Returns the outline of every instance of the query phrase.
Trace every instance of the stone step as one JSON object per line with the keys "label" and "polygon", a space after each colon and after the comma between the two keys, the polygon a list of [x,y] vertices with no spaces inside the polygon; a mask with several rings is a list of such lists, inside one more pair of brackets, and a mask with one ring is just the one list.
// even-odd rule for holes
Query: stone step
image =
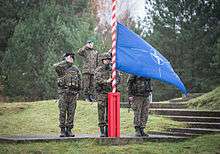
{"label": "stone step", "polygon": [[187,122],[207,122],[220,123],[220,117],[207,117],[191,116],[166,116],[164,117],[169,118],[176,121]]}
{"label": "stone step", "polygon": [[185,133],[198,134],[203,134],[216,133],[220,133],[220,129],[216,129],[202,128],[171,128],[166,131],[175,132]]}
{"label": "stone step", "polygon": [[149,131],[146,133],[154,134],[167,135],[171,136],[169,135],[174,136],[182,136],[189,137],[198,136],[198,134],[187,133],[177,132],[169,132],[171,131],[167,132],[169,131],[163,132]]}
{"label": "stone step", "polygon": [[177,102],[175,103],[180,102],[185,102],[192,99],[200,96],[204,94],[205,93],[190,93],[187,97],[179,98],[175,98],[168,101],[173,102]]}
{"label": "stone step", "polygon": [[209,117],[220,117],[220,111],[218,110],[219,111],[214,111],[200,110],[184,109],[150,109],[150,114],[162,115],[166,115],[181,116],[194,116]]}
{"label": "stone step", "polygon": [[[154,102],[150,103],[150,108],[163,108],[178,109],[182,109],[187,108],[187,103],[183,102],[185,103],[176,103],[162,102]],[[129,106],[128,102],[121,102],[120,104],[121,108],[128,108]]]}
{"label": "stone step", "polygon": [[216,123],[202,122],[187,122],[186,125],[191,128],[205,128],[216,129],[220,129],[220,123]]}
{"label": "stone step", "polygon": [[62,137],[50,135],[46,135],[24,136],[16,136],[6,137],[4,136],[0,137],[0,142],[13,142],[17,143],[30,142],[37,142],[60,141],[74,141],[89,140],[96,141],[101,144],[105,144],[118,145],[133,143],[141,143],[145,141],[181,141],[188,138],[189,137],[183,136],[166,135],[160,134],[149,134],[149,137],[141,138],[143,137],[136,137],[133,135],[121,135],[121,137],[119,138],[105,137],[101,138],[97,135],[89,134],[78,134],[74,137]]}

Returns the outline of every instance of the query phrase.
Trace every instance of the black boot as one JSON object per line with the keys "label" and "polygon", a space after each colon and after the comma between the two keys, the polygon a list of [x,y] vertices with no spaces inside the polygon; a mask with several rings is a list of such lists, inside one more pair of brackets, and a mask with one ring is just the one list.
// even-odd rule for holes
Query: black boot
{"label": "black boot", "polygon": [[85,96],[85,101],[87,102],[91,102],[90,95],[88,94],[86,95]]}
{"label": "black boot", "polygon": [[68,138],[69,137],[73,137],[76,136],[72,133],[71,129],[73,128],[67,128],[66,133]]}
{"label": "black boot", "polygon": [[104,126],[100,126],[100,137],[105,137],[105,130]]}
{"label": "black boot", "polygon": [[135,126],[135,136],[137,137],[141,137],[142,135],[141,134],[141,130],[139,126]]}
{"label": "black boot", "polygon": [[65,137],[66,136],[65,132],[65,128],[63,127],[62,126],[60,133],[60,137]]}
{"label": "black boot", "polygon": [[140,128],[141,136],[146,137],[150,136],[144,132],[144,128],[142,127]]}
{"label": "black boot", "polygon": [[95,102],[95,96],[91,94],[89,96],[89,101],[91,102]]}
{"label": "black boot", "polygon": [[108,126],[105,126],[105,137],[108,137]]}

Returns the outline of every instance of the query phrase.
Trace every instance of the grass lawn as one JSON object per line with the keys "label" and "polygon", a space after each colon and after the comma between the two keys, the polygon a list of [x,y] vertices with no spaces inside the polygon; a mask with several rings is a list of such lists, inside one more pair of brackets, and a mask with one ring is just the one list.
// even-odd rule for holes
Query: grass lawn
{"label": "grass lawn", "polygon": [[[60,130],[59,131],[58,124],[58,109],[57,104],[54,100],[50,101],[42,101],[30,103],[0,103],[0,135],[3,136],[16,135],[39,134],[58,134]],[[77,109],[75,117],[75,124],[74,131],[75,133],[92,134],[98,134],[97,117],[97,108],[96,103],[91,104],[83,101],[79,101],[77,105]],[[146,131],[150,130],[153,131],[160,131],[172,127],[182,127],[183,125],[177,122],[158,116],[149,116],[149,123]],[[128,109],[121,109],[121,134],[132,133],[134,132],[133,124],[133,112],[128,113]]]}
{"label": "grass lawn", "polygon": [[[187,140],[183,142],[146,142],[142,144],[132,144],[120,146],[108,146],[100,145],[96,142],[92,140],[80,141],[51,142],[35,143],[21,143],[17,144],[13,143],[0,143],[0,153],[72,153],[143,153],[164,154],[168,153],[173,154],[184,153],[188,154],[201,153],[211,153],[215,154],[220,153],[220,133],[215,135],[209,135]],[[37,134],[35,135],[50,134],[59,134],[58,121],[58,111],[57,102],[49,100],[51,101],[42,101],[30,103],[0,103],[0,136],[20,135]],[[97,119],[97,110],[96,103],[91,104],[79,100],[75,119],[76,119],[74,131],[76,133],[85,133],[98,134]],[[145,131],[160,131],[172,127],[185,127],[177,122],[158,116],[151,115],[149,119],[149,124]],[[128,113],[128,109],[121,109],[121,134],[129,133],[129,134],[134,132],[132,124],[133,112]]]}

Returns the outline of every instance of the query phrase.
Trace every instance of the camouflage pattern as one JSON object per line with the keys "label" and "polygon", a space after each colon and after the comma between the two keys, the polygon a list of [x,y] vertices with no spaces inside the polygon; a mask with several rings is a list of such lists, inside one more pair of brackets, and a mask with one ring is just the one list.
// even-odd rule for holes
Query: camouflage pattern
{"label": "camouflage pattern", "polygon": [[96,69],[95,74],[96,90],[96,94],[97,94],[96,98],[98,102],[98,119],[99,123],[98,124],[100,127],[109,125],[108,124],[108,113],[107,109],[108,109],[107,105],[108,101],[107,97],[107,93],[111,91],[111,83],[107,83],[107,81],[110,77],[111,79],[111,67],[108,68],[108,70],[104,64],[101,65],[103,66],[100,66]]}
{"label": "camouflage pattern", "polygon": [[85,97],[90,95],[94,95],[95,87],[94,74],[84,73],[82,77],[83,81],[83,93]]}
{"label": "camouflage pattern", "polygon": [[94,72],[98,64],[98,53],[95,49],[91,49],[84,46],[84,48],[83,46],[80,50],[79,48],[78,54],[82,57],[84,58],[84,62],[82,72],[83,74],[86,73],[90,74],[94,74]]}
{"label": "camouflage pattern", "polygon": [[90,95],[94,95],[95,88],[94,85],[94,74],[95,70],[98,65],[98,52],[96,50],[88,48],[88,47],[85,46],[80,49],[79,48],[78,54],[82,57],[84,58],[84,62],[82,71],[83,75],[83,92],[85,97],[89,96]]}
{"label": "camouflage pattern", "polygon": [[134,75],[130,75],[128,79],[128,95],[131,96],[137,96],[148,97],[150,93],[152,90],[151,88],[150,79],[136,76]]}
{"label": "camouflage pattern", "polygon": [[111,83],[107,83],[107,81],[110,77],[111,78],[112,73],[111,71],[111,67],[107,68],[106,67],[104,64],[103,65],[98,67],[95,72],[95,83],[96,81],[95,86],[96,92],[100,94],[106,94],[111,91]]}
{"label": "camouflage pattern", "polygon": [[76,102],[78,95],[78,94],[81,89],[81,74],[78,68],[75,66],[71,64],[66,62],[67,61],[62,61],[62,62],[55,64],[54,65],[56,71],[58,76],[57,82],[58,86],[59,101],[59,105],[58,105],[60,113],[59,116],[60,127],[62,128],[67,127],[71,129],[73,126],[75,112],[76,106]]}
{"label": "camouflage pattern", "polygon": [[98,108],[98,126],[100,127],[107,126],[108,124],[108,104],[107,106],[108,100],[107,93],[105,94],[100,94],[97,96]]}
{"label": "camouflage pattern", "polygon": [[77,104],[76,99],[77,101],[77,95],[69,93],[61,93],[63,94],[59,94],[59,100],[58,102],[59,112],[60,110],[59,115],[59,122],[60,122],[59,126],[60,128],[64,128],[66,127],[72,129],[74,125],[74,119],[75,111]]}
{"label": "camouflage pattern", "polygon": [[149,95],[151,91],[150,79],[145,78],[141,77],[136,77],[138,76],[131,75],[128,80],[128,95],[129,97],[133,97],[133,101],[131,103],[131,108],[133,109],[134,113],[134,126],[139,126],[137,127],[145,128],[148,118],[148,112],[150,103],[149,100]]}
{"label": "camouflage pattern", "polygon": [[134,96],[134,99],[132,103],[131,102],[131,107],[134,112],[134,118],[133,122],[134,126],[138,126],[142,128],[145,128],[148,118],[148,112],[150,103],[148,97]]}

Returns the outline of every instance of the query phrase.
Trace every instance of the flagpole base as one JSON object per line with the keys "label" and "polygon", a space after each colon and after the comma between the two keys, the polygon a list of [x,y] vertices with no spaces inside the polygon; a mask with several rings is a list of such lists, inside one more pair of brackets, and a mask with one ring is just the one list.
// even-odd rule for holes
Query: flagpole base
{"label": "flagpole base", "polygon": [[115,92],[115,93],[110,92],[109,94],[108,92],[108,137],[120,137],[120,94],[119,92]]}

